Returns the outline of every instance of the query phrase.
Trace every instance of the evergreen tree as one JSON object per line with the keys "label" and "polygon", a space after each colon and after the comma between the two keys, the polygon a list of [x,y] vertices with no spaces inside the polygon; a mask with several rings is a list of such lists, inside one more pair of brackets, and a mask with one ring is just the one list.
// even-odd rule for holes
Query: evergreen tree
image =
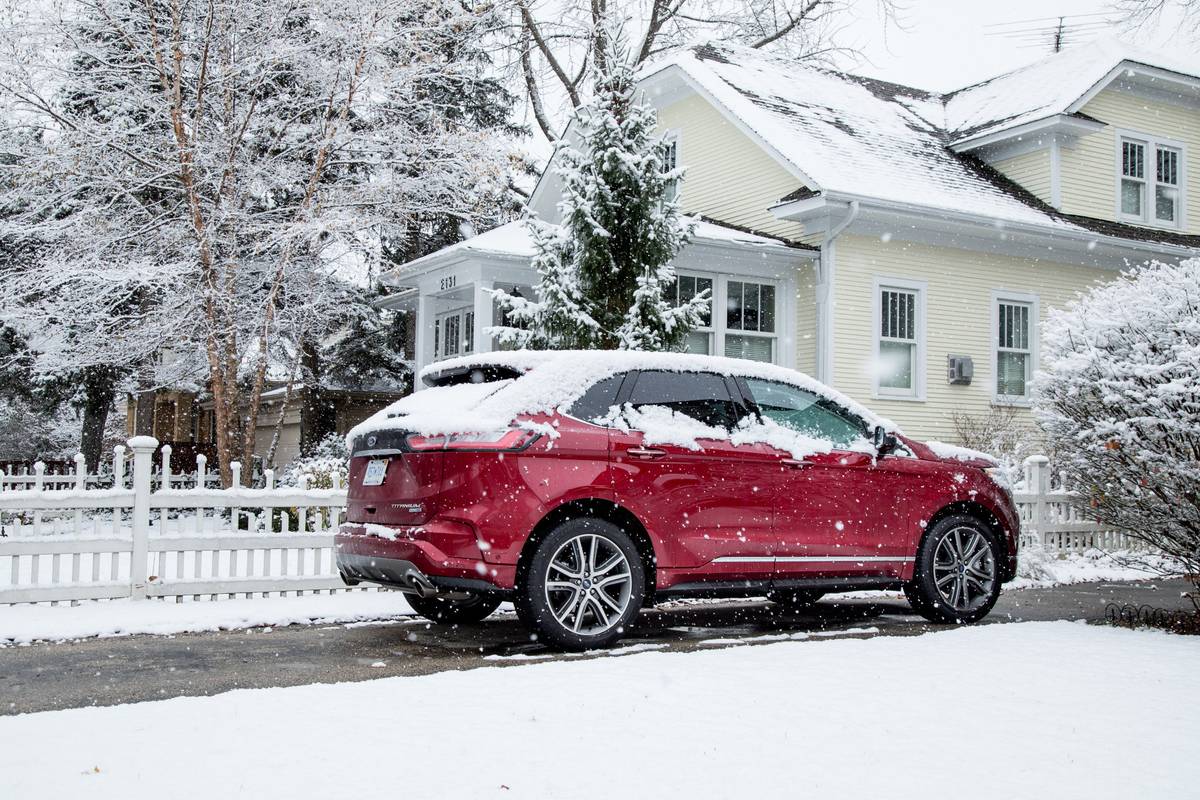
{"label": "evergreen tree", "polygon": [[562,221],[558,228],[534,221],[529,223],[536,251],[534,264],[539,276],[536,302],[496,291],[500,307],[515,324],[491,329],[503,343],[559,349],[575,348],[670,350],[680,347],[687,333],[701,323],[709,301],[706,293],[675,307],[665,299],[676,278],[670,261],[688,241],[695,224],[682,216],[672,188],[682,177],[682,169],[668,167],[669,147],[663,136],[654,133],[657,120],[654,108],[636,96],[636,86],[621,25],[603,27],[595,43],[605,69],[599,70],[593,99],[578,109],[571,136],[576,145],[563,145],[554,168],[563,183],[563,196],[559,205]]}

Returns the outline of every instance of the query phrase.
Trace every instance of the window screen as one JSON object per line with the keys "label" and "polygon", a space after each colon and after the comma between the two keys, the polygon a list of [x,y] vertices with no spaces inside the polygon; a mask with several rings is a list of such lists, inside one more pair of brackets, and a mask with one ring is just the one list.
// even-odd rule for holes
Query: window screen
{"label": "window screen", "polygon": [[1030,304],[1007,301],[999,301],[997,311],[998,328],[997,333],[997,395],[1012,397],[1027,397],[1032,354]]}
{"label": "window screen", "polygon": [[880,296],[880,312],[879,353],[880,365],[879,388],[911,392],[915,391],[915,377],[917,342],[917,294],[913,291],[888,288],[882,288]]}
{"label": "window screen", "polygon": [[714,427],[733,428],[739,417],[739,407],[734,401],[724,377],[711,373],[681,373],[662,371],[643,371],[639,375],[628,402],[635,408],[646,406],[663,406]]}

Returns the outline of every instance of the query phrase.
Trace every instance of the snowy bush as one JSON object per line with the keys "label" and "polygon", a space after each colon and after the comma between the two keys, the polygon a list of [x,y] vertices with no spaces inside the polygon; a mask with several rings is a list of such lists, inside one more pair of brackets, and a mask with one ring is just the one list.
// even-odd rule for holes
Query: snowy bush
{"label": "snowy bush", "polygon": [[1083,515],[1118,527],[1181,562],[1193,582],[1200,588],[1200,287],[1200,258],[1174,265],[1151,264],[1123,273],[1119,279],[1091,290],[1061,310],[1051,311],[1043,332],[1044,371],[1036,378],[1036,412],[1060,465],[1072,474]]}
{"label": "snowy bush", "polygon": [[347,486],[349,466],[349,452],[344,437],[337,434],[330,434],[316,445],[308,456],[301,457],[290,463],[280,478],[279,485],[286,486],[298,486],[302,475],[308,476],[308,488],[333,488],[336,475],[339,486]]}
{"label": "snowy bush", "polygon": [[970,414],[956,410],[951,417],[957,442],[965,447],[989,454],[999,461],[1011,486],[1020,483],[1023,478],[1023,460],[1030,455],[1050,455],[1040,433],[1018,417],[1014,406],[996,406],[985,414]]}

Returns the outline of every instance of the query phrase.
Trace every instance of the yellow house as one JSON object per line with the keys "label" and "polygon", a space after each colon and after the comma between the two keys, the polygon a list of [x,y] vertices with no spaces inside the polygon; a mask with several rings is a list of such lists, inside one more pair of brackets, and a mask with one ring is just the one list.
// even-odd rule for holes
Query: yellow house
{"label": "yellow house", "polygon": [[[1189,213],[1189,197],[1200,203],[1200,169],[1190,170],[1190,155],[1200,152],[1200,77],[1106,42],[1073,48],[997,78],[944,95],[832,71],[726,44],[697,45],[645,70],[639,83],[686,174],[679,192],[684,211],[704,217],[706,229],[676,260],[682,294],[710,287],[713,297],[712,325],[688,340],[692,350],[775,361],[813,375],[891,418],[912,436],[954,441],[953,416],[1009,407],[1028,415],[1030,382],[1039,360],[1038,323],[1050,309],[1127,266],[1153,259],[1172,261],[1200,255],[1200,211]],[[492,348],[483,328],[495,321],[486,288],[532,286],[529,241],[517,223],[404,265],[384,278],[407,290],[392,301],[418,311],[418,368],[439,358]],[[548,169],[530,199],[531,210],[552,222],[561,187]]]}

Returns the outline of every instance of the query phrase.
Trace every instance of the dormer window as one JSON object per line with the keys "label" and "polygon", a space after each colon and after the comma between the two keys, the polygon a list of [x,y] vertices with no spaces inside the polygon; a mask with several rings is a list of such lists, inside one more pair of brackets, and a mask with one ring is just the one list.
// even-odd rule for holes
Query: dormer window
{"label": "dormer window", "polygon": [[1171,227],[1181,227],[1183,196],[1182,176],[1184,155],[1182,146],[1150,137],[1123,135],[1120,139],[1120,168],[1118,198],[1120,218],[1127,221]]}

